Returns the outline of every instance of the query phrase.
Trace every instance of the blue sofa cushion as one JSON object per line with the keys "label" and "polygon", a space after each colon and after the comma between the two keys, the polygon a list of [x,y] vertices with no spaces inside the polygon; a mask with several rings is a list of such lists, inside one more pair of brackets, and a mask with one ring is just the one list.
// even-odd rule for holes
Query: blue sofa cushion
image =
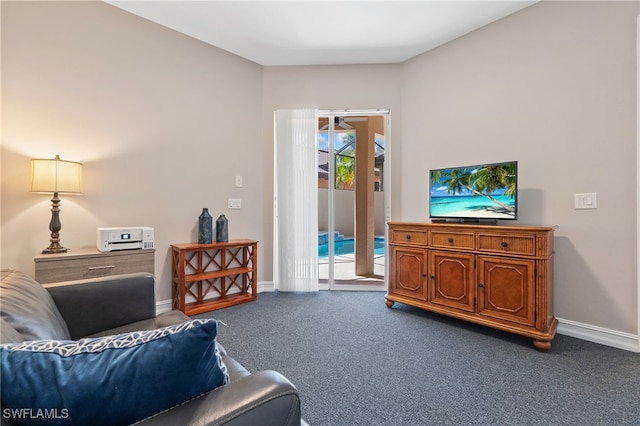
{"label": "blue sofa cushion", "polygon": [[1,377],[1,396],[4,416],[8,411],[18,424],[122,425],[134,422],[188,400],[228,382],[229,376],[216,345],[217,322],[213,320],[192,320],[184,323],[150,331],[135,332],[96,338],[88,338],[75,341],[37,341],[0,345]]}

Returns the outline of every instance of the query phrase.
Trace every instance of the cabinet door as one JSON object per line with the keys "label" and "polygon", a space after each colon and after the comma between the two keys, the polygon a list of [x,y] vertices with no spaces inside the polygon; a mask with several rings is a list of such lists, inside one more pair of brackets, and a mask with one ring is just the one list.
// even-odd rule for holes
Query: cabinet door
{"label": "cabinet door", "polygon": [[478,314],[530,326],[535,324],[535,260],[499,258],[479,255],[478,260]]}
{"label": "cabinet door", "polygon": [[427,270],[426,257],[426,250],[422,249],[392,246],[392,267],[390,285],[390,293],[424,301],[427,301],[426,290],[426,274]]}
{"label": "cabinet door", "polygon": [[429,262],[430,269],[429,302],[435,304],[449,307],[471,312],[475,312],[474,259],[474,254],[439,252],[441,251],[430,251]]}

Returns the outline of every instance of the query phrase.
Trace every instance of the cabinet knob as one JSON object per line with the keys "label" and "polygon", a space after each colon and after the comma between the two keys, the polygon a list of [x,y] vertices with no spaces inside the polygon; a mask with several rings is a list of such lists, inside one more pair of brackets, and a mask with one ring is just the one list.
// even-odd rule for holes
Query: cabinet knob
{"label": "cabinet knob", "polygon": [[502,243],[501,241],[501,245],[504,249],[505,248],[508,246],[508,243],[504,241]]}
{"label": "cabinet knob", "polygon": [[484,283],[478,283],[478,287],[480,288],[484,288]]}
{"label": "cabinet knob", "polygon": [[411,235],[410,234],[406,234],[406,238],[407,240],[411,240]]}
{"label": "cabinet knob", "polygon": [[427,274],[425,273],[426,274],[422,274],[422,276],[423,278],[427,278]]}
{"label": "cabinet knob", "polygon": [[436,278],[435,275],[431,275],[430,277],[431,279],[435,279]]}
{"label": "cabinet knob", "polygon": [[454,239],[452,238],[448,238],[448,242],[451,243],[455,242],[454,241]]}

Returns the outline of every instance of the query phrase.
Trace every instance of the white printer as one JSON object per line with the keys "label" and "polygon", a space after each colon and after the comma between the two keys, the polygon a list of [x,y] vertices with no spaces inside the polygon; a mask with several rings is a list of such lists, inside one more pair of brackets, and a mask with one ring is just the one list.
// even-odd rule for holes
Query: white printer
{"label": "white printer", "polygon": [[106,252],[118,250],[137,249],[154,249],[154,229],[150,227],[103,227],[97,229],[97,249],[102,252]]}

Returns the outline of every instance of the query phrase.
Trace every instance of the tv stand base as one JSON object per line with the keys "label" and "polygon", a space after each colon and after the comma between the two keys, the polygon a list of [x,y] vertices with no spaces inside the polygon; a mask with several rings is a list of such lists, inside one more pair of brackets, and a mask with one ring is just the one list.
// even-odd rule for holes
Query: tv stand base
{"label": "tv stand base", "polygon": [[499,222],[495,219],[480,219],[466,218],[464,219],[431,219],[432,223],[439,223],[462,224],[468,224],[489,225],[495,225]]}

